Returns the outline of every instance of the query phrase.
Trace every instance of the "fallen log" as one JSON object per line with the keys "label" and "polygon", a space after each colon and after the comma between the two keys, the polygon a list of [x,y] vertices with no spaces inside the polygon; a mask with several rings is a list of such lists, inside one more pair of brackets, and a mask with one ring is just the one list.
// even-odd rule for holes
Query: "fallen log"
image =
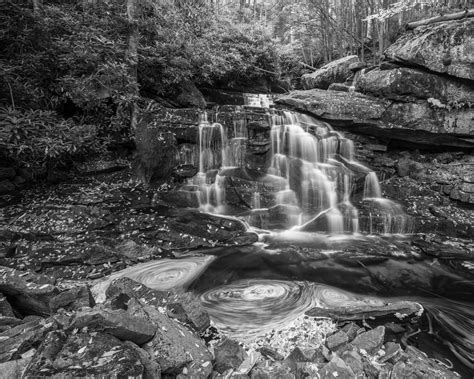
{"label": "fallen log", "polygon": [[439,22],[456,20],[465,18],[474,17],[474,9],[469,9],[471,10],[466,10],[459,12],[434,17],[418,21],[407,23],[405,27],[408,31],[409,30],[417,28],[417,27]]}

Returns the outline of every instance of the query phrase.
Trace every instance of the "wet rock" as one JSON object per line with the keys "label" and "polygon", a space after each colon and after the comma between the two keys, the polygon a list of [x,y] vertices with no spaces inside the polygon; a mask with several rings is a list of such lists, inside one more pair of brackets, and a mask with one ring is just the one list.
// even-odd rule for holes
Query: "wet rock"
{"label": "wet rock", "polygon": [[383,326],[379,326],[372,330],[362,333],[355,337],[355,339],[351,342],[357,349],[366,351],[367,353],[372,355],[376,353],[382,346],[385,334],[385,329]]}
{"label": "wet rock", "polygon": [[89,286],[85,285],[77,287],[62,292],[51,299],[49,303],[49,306],[52,312],[56,312],[58,309],[62,308],[66,310],[75,310],[79,309],[83,307],[93,307],[95,304],[92,294],[91,294]]}
{"label": "wet rock", "polygon": [[4,295],[0,293],[0,316],[7,317],[15,317],[15,315],[11,306],[7,299]]}
{"label": "wet rock", "polygon": [[302,84],[304,89],[314,89],[312,88],[328,89],[329,85],[333,83],[343,83],[351,74],[350,66],[355,63],[359,62],[357,55],[350,55],[331,62],[310,74],[304,74],[301,79]]}
{"label": "wet rock", "polygon": [[406,359],[398,361],[393,367],[390,378],[393,379],[399,379],[411,377],[447,378],[445,379],[459,378],[459,376],[434,360],[429,358],[423,353],[417,349],[411,346],[408,346],[404,355]]}
{"label": "wet rock", "polygon": [[181,164],[183,165],[179,165],[172,170],[172,175],[178,179],[179,180],[181,180],[194,177],[198,172],[198,168],[196,166],[189,164]]}
{"label": "wet rock", "polygon": [[263,356],[268,358],[274,361],[281,361],[286,358],[277,351],[277,350],[269,346],[263,346],[263,347],[259,349],[259,351],[262,355]]}
{"label": "wet rock", "polygon": [[342,378],[347,378],[347,379],[355,377],[354,371],[339,357],[336,354],[331,360],[331,361],[321,368],[319,372],[321,379],[330,378],[335,378],[333,377]]}
{"label": "wet rock", "polygon": [[402,354],[403,351],[401,347],[398,343],[391,342],[387,342],[384,346],[384,350],[385,354],[380,358],[380,362],[384,363],[388,361],[395,363]]}
{"label": "wet rock", "polygon": [[172,205],[176,207],[191,208],[199,208],[199,202],[197,188],[180,188],[182,189],[169,191],[164,193],[160,194],[160,198],[167,203]]}
{"label": "wet rock", "polygon": [[461,78],[474,80],[474,70],[472,66],[472,55],[470,55],[470,48],[473,44],[474,38],[471,32],[474,24],[474,20],[468,18],[464,20],[439,23],[419,27],[403,35],[385,51],[386,57],[390,60],[414,66],[421,66],[435,72],[444,73]]}
{"label": "wet rock", "polygon": [[190,327],[198,332],[202,332],[210,326],[210,319],[208,314],[203,308],[199,299],[194,295],[190,293],[183,293],[181,294],[169,294],[165,300],[165,305],[169,316],[182,322],[190,326]]}
{"label": "wet rock", "polygon": [[155,327],[149,323],[147,319],[132,316],[124,310],[120,309],[112,310],[99,306],[92,309],[77,312],[75,317],[69,327],[69,329],[81,329],[85,327],[89,330],[102,331],[110,334],[122,340],[127,340],[132,341],[138,345],[141,345],[151,340],[155,334]]}
{"label": "wet rock", "polygon": [[345,344],[349,341],[349,337],[348,336],[344,331],[341,330],[327,337],[326,344],[326,346],[330,349],[334,351],[338,349],[341,345]]}
{"label": "wet rock", "polygon": [[214,349],[215,360],[214,369],[221,373],[229,369],[237,369],[242,363],[245,359],[247,354],[245,352],[242,346],[236,341],[226,338],[216,345]]}
{"label": "wet rock", "polygon": [[25,371],[24,378],[32,378],[48,376],[75,377],[143,377],[153,378],[160,374],[157,366],[154,372],[146,372],[145,365],[149,363],[141,361],[146,353],[141,354],[137,351],[138,347],[133,347],[108,334],[102,333],[85,333],[81,332],[67,336],[60,331],[49,336],[40,347]]}
{"label": "wet rock", "polygon": [[187,328],[173,321],[165,314],[150,306],[144,306],[143,311],[148,317],[151,323],[156,326],[156,333],[152,340],[142,347],[159,363],[163,373],[172,375],[176,375],[182,372],[185,367],[189,375],[195,375],[198,377],[207,377],[212,371],[212,357],[201,339],[192,334]]}
{"label": "wet rock", "polygon": [[[258,239],[257,235],[253,233],[247,233],[245,224],[239,220],[234,218],[213,215],[191,210],[180,210],[177,217],[170,222],[170,227],[177,232],[191,234],[209,240],[213,240],[220,245],[224,244],[229,245],[239,245],[243,243],[247,244],[256,242]],[[239,237],[248,237],[248,241],[244,238],[239,240]]]}
{"label": "wet rock", "polygon": [[0,267],[0,292],[9,297],[11,305],[25,315],[31,314],[44,315],[48,315],[51,313],[49,305],[50,300],[60,292],[53,284],[53,280],[49,278],[29,272],[25,272],[5,267]]}
{"label": "wet rock", "polygon": [[33,348],[37,348],[49,332],[57,328],[57,324],[53,319],[49,318],[50,319],[39,319],[24,323],[7,330],[0,333],[0,362],[3,362],[20,358],[22,354]]}

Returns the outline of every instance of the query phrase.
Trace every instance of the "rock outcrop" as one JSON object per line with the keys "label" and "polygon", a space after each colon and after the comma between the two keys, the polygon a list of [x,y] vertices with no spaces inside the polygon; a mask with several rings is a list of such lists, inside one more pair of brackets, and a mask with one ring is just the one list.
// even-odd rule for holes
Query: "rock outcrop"
{"label": "rock outcrop", "polygon": [[309,113],[334,125],[356,132],[382,137],[388,140],[392,139],[409,142],[415,145],[422,145],[427,146],[435,144],[439,146],[466,148],[474,148],[474,131],[472,122],[474,115],[472,108],[463,108],[452,111],[432,105],[426,101],[420,101],[411,103],[394,101],[387,99],[382,99],[357,93],[313,89],[304,91],[294,91],[287,95],[280,97],[276,102],[281,105],[302,112]]}
{"label": "rock outcrop", "polygon": [[469,18],[463,20],[447,22],[418,27],[411,32],[406,33],[385,51],[385,55],[389,60],[409,66],[422,67],[438,73],[451,75],[460,78],[474,80],[474,68],[473,64],[474,56],[474,35],[472,32],[474,28],[474,18]]}
{"label": "rock outcrop", "polygon": [[326,89],[333,83],[340,83],[346,81],[352,73],[351,66],[360,62],[357,55],[350,55],[331,62],[310,74],[304,74],[301,79],[301,82],[304,89],[311,89],[315,88]]}

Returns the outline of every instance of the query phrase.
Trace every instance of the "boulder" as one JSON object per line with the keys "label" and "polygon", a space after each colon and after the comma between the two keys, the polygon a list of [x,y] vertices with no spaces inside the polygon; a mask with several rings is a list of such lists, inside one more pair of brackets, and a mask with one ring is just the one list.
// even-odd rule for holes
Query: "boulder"
{"label": "boulder", "polygon": [[229,369],[237,369],[242,363],[245,359],[247,354],[245,352],[242,346],[236,341],[225,338],[215,346],[214,350],[215,360],[214,369],[220,373],[222,373]]}
{"label": "boulder", "polygon": [[312,88],[328,89],[329,85],[333,83],[343,83],[352,73],[350,66],[355,63],[359,63],[359,59],[357,55],[351,55],[338,59],[327,64],[310,74],[304,74],[301,79],[301,82],[304,89],[314,89]]}
{"label": "boulder", "polygon": [[335,354],[329,363],[328,363],[320,369],[319,374],[321,378],[332,378],[336,377],[341,378],[354,378],[355,374],[353,370],[346,364],[347,363]]}
{"label": "boulder", "polygon": [[39,318],[34,320],[21,324],[0,333],[0,362],[3,362],[20,358],[23,354],[33,348],[37,348],[44,339],[47,333],[58,328],[56,323],[52,318],[46,319]]}
{"label": "boulder", "polygon": [[363,350],[367,353],[371,355],[375,354],[379,351],[383,344],[385,333],[385,329],[383,326],[379,326],[376,328],[360,334],[356,336],[354,340],[350,343],[354,346],[360,351]]}
{"label": "boulder", "polygon": [[149,324],[148,319],[132,316],[124,310],[120,309],[112,310],[99,306],[90,309],[78,312],[68,328],[71,329],[81,329],[85,327],[89,330],[94,331],[102,331],[110,334],[122,340],[128,340],[141,345],[151,340],[155,334],[155,327]]}
{"label": "boulder", "polygon": [[49,306],[52,312],[56,312],[58,309],[63,308],[66,310],[75,310],[84,307],[93,307],[95,304],[92,294],[91,294],[89,286],[85,285],[76,287],[62,292],[51,299],[49,303]]}
{"label": "boulder", "polygon": [[400,379],[410,377],[444,378],[449,379],[459,378],[459,375],[448,369],[446,365],[442,365],[435,360],[429,358],[423,353],[414,347],[412,346],[408,346],[402,360],[398,361],[393,367],[390,378],[393,379]]}
{"label": "boulder", "polygon": [[159,364],[164,374],[175,375],[185,371],[189,376],[202,377],[207,377],[212,371],[212,357],[202,340],[193,334],[185,327],[173,321],[165,314],[153,307],[145,306],[139,310],[148,316],[149,322],[156,326],[156,333],[152,340],[143,347]]}
{"label": "boulder", "polygon": [[53,280],[47,277],[29,272],[25,272],[5,267],[0,267],[0,292],[9,297],[10,304],[21,313],[25,315],[33,314],[36,315],[49,315],[51,312],[49,305],[50,301],[60,292],[53,284]]}
{"label": "boulder", "polygon": [[192,81],[188,80],[184,80],[184,81],[174,86],[174,93],[171,94],[169,101],[174,105],[181,108],[199,108],[204,109],[206,106],[206,101],[203,95]]}
{"label": "boulder", "polygon": [[385,51],[385,55],[389,60],[412,66],[420,66],[435,72],[451,75],[460,78],[474,80],[474,68],[473,64],[474,58],[474,36],[472,32],[474,25],[474,19],[467,18],[463,20],[446,22],[419,27],[403,35]]}
{"label": "boulder", "polygon": [[94,332],[90,333],[84,332],[68,335],[60,331],[50,333],[41,345],[24,373],[24,378],[50,377],[50,376],[71,378],[76,377],[141,377],[149,379],[160,377],[160,370],[158,365],[154,363],[145,351],[130,343],[123,343],[115,337],[105,333]]}
{"label": "boulder", "polygon": [[209,316],[202,306],[200,300],[194,295],[190,293],[176,293],[154,290],[147,287],[129,278],[124,277],[114,280],[106,290],[106,298],[126,310],[129,299],[134,299],[138,301],[143,305],[147,305],[165,308],[169,317],[176,319],[197,331],[202,332],[209,326],[210,322]]}
{"label": "boulder", "polygon": [[399,67],[394,69],[386,70],[377,69],[368,71],[363,70],[358,77],[355,86],[357,91],[375,96],[401,101],[433,98],[438,100],[444,104],[452,104],[458,107],[464,105],[469,106],[474,105],[474,92],[470,86],[459,81],[455,80],[416,69],[403,67]]}
{"label": "boulder", "polygon": [[344,331],[340,330],[335,333],[327,337],[326,342],[326,346],[330,349],[334,351],[335,350],[342,345],[347,343],[349,341],[349,337],[348,336]]}

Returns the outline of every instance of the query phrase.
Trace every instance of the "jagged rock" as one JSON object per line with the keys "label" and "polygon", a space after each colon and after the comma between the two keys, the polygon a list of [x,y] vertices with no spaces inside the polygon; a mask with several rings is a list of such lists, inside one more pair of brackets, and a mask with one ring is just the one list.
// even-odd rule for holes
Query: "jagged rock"
{"label": "jagged rock", "polygon": [[363,358],[358,352],[354,351],[345,351],[341,353],[341,358],[346,364],[354,373],[357,377],[364,377],[364,369]]}
{"label": "jagged rock", "polygon": [[24,323],[7,330],[0,333],[0,362],[3,362],[20,358],[22,354],[33,348],[38,347],[43,340],[47,333],[57,328],[57,324],[52,318],[46,319],[40,319],[42,318]]}
{"label": "jagged rock", "polygon": [[[33,378],[49,376],[71,377],[144,377],[149,379],[159,377],[159,367],[153,363],[146,353],[133,344],[127,344],[108,334],[102,333],[88,333],[80,332],[76,334],[67,335],[62,332],[53,332],[48,336],[40,347],[25,371],[24,378]],[[151,372],[146,368],[152,368]]]}
{"label": "jagged rock", "polygon": [[147,245],[140,245],[135,242],[131,240],[127,240],[122,242],[114,247],[114,253],[120,256],[131,260],[135,262],[146,259],[150,258],[154,255],[158,253],[158,249],[146,246]]}
{"label": "jagged rock", "polygon": [[341,358],[336,355],[335,354],[329,363],[328,363],[320,369],[319,374],[322,379],[338,377],[339,378],[347,378],[347,379],[355,377],[355,373]]}
{"label": "jagged rock", "polygon": [[126,311],[121,309],[111,310],[97,305],[94,309],[84,310],[76,313],[75,317],[71,323],[68,329],[81,329],[85,327],[89,330],[102,331],[110,334],[122,340],[134,341],[137,345],[141,345],[151,340],[155,334],[155,327],[149,323],[146,318],[133,317]]}
{"label": "jagged rock", "polygon": [[352,322],[351,322],[347,324],[340,330],[342,331],[346,334],[350,342],[351,341],[352,341],[359,332],[361,329],[362,331],[365,330],[361,328],[356,324]]}
{"label": "jagged rock", "polygon": [[437,378],[450,379],[459,378],[459,376],[434,360],[429,358],[420,351],[412,346],[408,346],[404,355],[405,359],[397,362],[393,367],[390,378],[393,379],[400,379],[410,377],[422,377]]}
{"label": "jagged rock", "polygon": [[0,316],[9,317],[15,317],[15,315],[12,308],[10,304],[4,295],[0,293]]}
{"label": "jagged rock", "polygon": [[242,363],[245,359],[247,354],[245,352],[242,346],[236,341],[226,338],[216,345],[214,349],[215,360],[214,369],[221,373],[229,369],[237,369]]}
{"label": "jagged rock", "polygon": [[398,343],[391,342],[387,342],[384,346],[384,350],[385,354],[380,358],[380,362],[383,363],[389,361],[393,363],[397,362],[397,357],[400,357],[403,351],[401,347]]}
{"label": "jagged rock", "polygon": [[473,18],[466,18],[465,20],[446,22],[419,27],[403,35],[385,51],[385,56],[389,59],[393,61],[408,65],[417,66],[421,66],[433,71],[447,74],[461,78],[474,80],[474,68],[472,64],[472,46],[474,42],[474,37],[472,33],[474,22]]}
{"label": "jagged rock", "polygon": [[190,293],[176,293],[160,291],[151,289],[131,279],[125,277],[114,280],[106,290],[106,297],[112,304],[114,308],[127,309],[127,304],[130,299],[134,299],[145,305],[150,305],[156,307],[164,307],[167,311],[167,315],[186,324],[196,331],[201,332],[205,330],[210,324],[209,316],[202,306],[198,298],[194,295]]}
{"label": "jagged rock", "polygon": [[360,334],[350,343],[358,349],[366,351],[367,353],[372,355],[376,353],[382,346],[385,334],[385,329],[383,326],[379,326],[376,328]]}
{"label": "jagged rock", "polygon": [[433,98],[438,100],[443,104],[455,104],[458,106],[474,104],[474,91],[468,86],[460,82],[441,76],[415,69],[402,67],[398,67],[390,70],[382,70],[378,69],[367,71],[362,71],[358,78],[355,86],[357,91],[373,95],[401,101]]}
{"label": "jagged rock", "polygon": [[350,66],[355,63],[359,63],[359,59],[357,55],[350,55],[331,62],[310,74],[304,74],[301,79],[301,82],[304,89],[309,89],[316,88],[327,89],[331,83],[343,83],[351,74]]}
{"label": "jagged rock", "polygon": [[202,340],[194,335],[187,329],[183,326],[173,321],[165,314],[150,306],[145,306],[138,310],[149,317],[149,322],[156,326],[156,333],[152,340],[143,347],[160,365],[163,373],[173,375],[181,373],[185,367],[189,376],[194,375],[197,377],[207,377],[212,371],[212,357]]}
{"label": "jagged rock", "polygon": [[262,346],[258,351],[265,357],[267,357],[275,361],[281,361],[286,358],[280,354],[277,350],[269,346]]}
{"label": "jagged rock", "polygon": [[50,300],[60,292],[52,283],[55,282],[50,278],[29,272],[25,272],[5,267],[0,267],[0,292],[8,296],[10,300],[11,305],[25,315],[32,314],[43,315],[48,315],[51,313],[49,305]]}
{"label": "jagged rock", "polygon": [[32,357],[27,357],[29,358],[24,358],[10,361],[6,362],[0,363],[0,377],[6,379],[19,379],[23,378],[23,374]]}
{"label": "jagged rock", "polygon": [[424,167],[421,163],[410,160],[412,159],[406,158],[402,158],[397,162],[397,166],[396,167],[398,175],[402,177],[406,176],[410,176],[411,178],[415,179],[419,178],[422,174],[425,168]]}
{"label": "jagged rock", "polygon": [[252,379],[271,379],[275,378],[286,379],[295,379],[296,377],[291,371],[291,369],[286,363],[282,362],[276,362],[266,361],[264,362],[260,362],[252,369],[250,377]]}
{"label": "jagged rock", "polygon": [[176,177],[179,180],[190,178],[194,176],[198,173],[198,169],[196,166],[189,164],[181,164],[183,165],[179,165],[172,170],[172,175]]}
{"label": "jagged rock", "polygon": [[91,294],[89,286],[85,285],[77,287],[62,292],[51,299],[49,303],[49,306],[52,312],[56,312],[58,309],[63,308],[66,310],[74,310],[78,309],[82,307],[93,307],[95,304],[92,294]]}
{"label": "jagged rock", "polygon": [[344,332],[344,331],[340,330],[339,331],[327,337],[326,344],[327,347],[332,350],[337,350],[337,348],[346,343],[349,341],[348,335]]}

